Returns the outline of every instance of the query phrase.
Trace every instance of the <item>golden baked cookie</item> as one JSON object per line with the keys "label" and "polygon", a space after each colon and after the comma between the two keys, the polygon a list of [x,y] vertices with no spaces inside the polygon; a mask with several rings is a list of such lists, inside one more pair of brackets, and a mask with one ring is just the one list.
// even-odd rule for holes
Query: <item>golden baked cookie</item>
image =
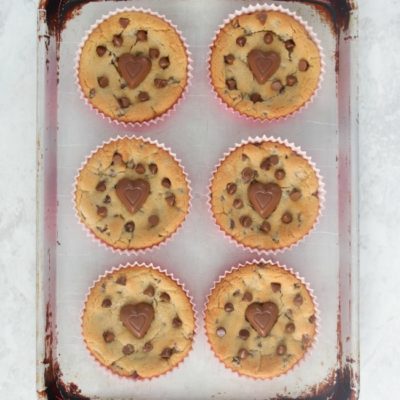
{"label": "golden baked cookie", "polygon": [[82,332],[86,346],[96,360],[116,374],[137,379],[155,377],[165,373],[179,364],[191,350],[195,328],[195,318],[191,301],[181,286],[167,274],[149,266],[135,264],[110,272],[96,281],[89,293],[84,307],[82,319]]}
{"label": "golden baked cookie", "polygon": [[310,163],[308,159],[287,145],[277,140],[264,138],[257,141],[250,142],[242,145],[233,150],[219,165],[212,179],[210,196],[211,208],[216,222],[225,233],[241,244],[250,248],[265,251],[281,249],[293,245],[309,233],[316,223],[320,213],[321,205],[321,185],[316,171]]}
{"label": "golden baked cookie", "polygon": [[208,339],[214,353],[225,366],[240,374],[262,379],[273,378],[285,373],[301,360],[312,345],[317,332],[317,311],[313,298],[304,282],[288,270],[271,263],[258,262],[246,264],[225,275],[216,285],[209,296],[205,314],[205,328]]}
{"label": "golden baked cookie", "polygon": [[298,18],[280,8],[270,9],[243,13],[234,17],[220,29],[211,47],[210,67],[210,74],[212,85],[218,96],[226,105],[246,116],[263,120],[270,120],[286,116],[295,112],[307,103],[316,91],[320,83],[322,67],[321,52],[312,34]]}
{"label": "golden baked cookie", "polygon": [[183,222],[189,210],[190,198],[188,182],[185,173],[176,159],[165,149],[144,139],[124,137],[107,143],[95,151],[78,173],[74,197],[76,211],[79,219],[97,239],[117,250],[134,250],[145,249],[163,242],[175,232]]}
{"label": "golden baked cookie", "polygon": [[184,41],[173,26],[164,19],[151,13],[142,11],[124,11],[113,14],[98,24],[89,34],[80,50],[78,65],[78,81],[85,98],[96,109],[111,119],[126,123],[146,122],[160,116],[172,108],[182,96],[188,83],[189,71],[188,53]]}

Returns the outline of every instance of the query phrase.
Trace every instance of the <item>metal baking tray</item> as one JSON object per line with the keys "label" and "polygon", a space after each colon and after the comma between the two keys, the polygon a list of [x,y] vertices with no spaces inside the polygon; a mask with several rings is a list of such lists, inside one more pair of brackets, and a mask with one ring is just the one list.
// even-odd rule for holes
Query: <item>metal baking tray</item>
{"label": "metal baking tray", "polygon": [[[37,223],[37,393],[39,399],[131,399],[140,400],[217,399],[226,400],[255,399],[330,399],[341,400],[358,398],[359,380],[358,289],[358,184],[357,5],[349,0],[274,1],[296,12],[312,26],[321,40],[326,56],[326,73],[322,88],[315,100],[308,108],[294,117],[274,123],[252,122],[234,117],[217,104],[208,82],[206,63],[209,45],[218,26],[234,10],[255,3],[247,0],[147,0],[123,1],[41,0],[38,13]],[[121,263],[140,261],[152,262],[166,268],[184,282],[193,295],[200,317],[206,297],[214,280],[229,267],[258,257],[231,244],[215,227],[207,208],[208,182],[213,168],[226,150],[243,139],[262,134],[279,136],[293,142],[309,154],[320,169],[326,183],[327,197],[326,208],[317,229],[298,247],[272,258],[293,268],[309,282],[315,291],[321,310],[321,328],[316,348],[301,366],[284,376],[268,381],[256,381],[233,374],[218,362],[207,345],[201,320],[193,351],[179,369],[151,381],[134,381],[117,377],[96,365],[85,349],[80,331],[80,316],[86,291],[98,275]],[[79,98],[74,79],[74,58],[84,32],[103,14],[125,5],[149,8],[164,15],[178,26],[189,43],[194,58],[194,80],[187,97],[171,117],[156,125],[139,129],[116,128],[90,111]],[[180,233],[168,245],[140,256],[115,254],[88,239],[74,216],[71,192],[76,171],[87,154],[106,139],[128,133],[156,139],[172,149],[181,159],[192,181],[193,199],[192,210]]]}

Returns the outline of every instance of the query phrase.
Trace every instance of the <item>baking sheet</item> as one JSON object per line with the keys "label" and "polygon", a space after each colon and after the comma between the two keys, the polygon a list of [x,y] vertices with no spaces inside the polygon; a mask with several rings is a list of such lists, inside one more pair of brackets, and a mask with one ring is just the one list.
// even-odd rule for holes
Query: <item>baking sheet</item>
{"label": "baking sheet", "polygon": [[[38,206],[38,392],[41,397],[56,398],[45,387],[53,383],[67,395],[73,393],[100,399],[220,399],[325,398],[348,399],[357,397],[358,388],[357,241],[357,129],[356,120],[357,90],[354,78],[356,21],[354,15],[349,29],[338,37],[323,9],[306,2],[274,2],[295,11],[313,27],[322,43],[326,58],[326,72],[322,88],[310,107],[292,118],[274,123],[250,122],[234,116],[218,104],[208,83],[207,64],[208,47],[217,28],[232,11],[255,2],[239,0],[220,0],[212,2],[201,0],[141,0],[137,1],[99,1],[86,3],[68,21],[63,30],[50,32],[43,12],[39,14]],[[315,231],[296,248],[270,258],[295,269],[311,284],[320,306],[321,324],[318,341],[313,352],[300,367],[287,375],[268,381],[255,381],[230,373],[214,357],[206,341],[201,319],[205,299],[215,279],[233,265],[258,257],[253,253],[239,249],[224,238],[214,225],[207,206],[208,185],[212,170],[225,151],[244,138],[263,134],[277,136],[295,143],[310,155],[323,175],[327,193],[325,211]],[[194,61],[194,78],[186,99],[172,116],[160,124],[140,129],[117,128],[97,116],[80,100],[74,81],[74,58],[83,34],[97,18],[114,9],[126,6],[151,8],[174,22],[188,41]],[[99,144],[119,134],[133,134],[156,139],[172,149],[182,161],[192,182],[193,207],[184,226],[167,245],[140,256],[115,254],[91,241],[76,221],[73,209],[71,192],[75,174],[84,158]],[[80,315],[87,290],[95,279],[113,266],[134,261],[153,262],[171,272],[185,283],[197,305],[200,326],[193,351],[179,369],[149,382],[132,381],[114,376],[96,365],[85,349],[80,331]]]}

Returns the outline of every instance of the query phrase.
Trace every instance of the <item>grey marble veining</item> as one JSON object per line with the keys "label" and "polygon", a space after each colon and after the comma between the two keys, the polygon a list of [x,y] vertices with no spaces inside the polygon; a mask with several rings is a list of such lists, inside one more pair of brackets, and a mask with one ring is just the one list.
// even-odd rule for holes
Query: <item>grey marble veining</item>
{"label": "grey marble veining", "polygon": [[[400,326],[398,299],[400,247],[398,243],[400,212],[396,201],[400,196],[399,182],[400,168],[398,157],[400,150],[400,136],[398,127],[400,123],[400,83],[396,81],[400,66],[399,47],[400,25],[400,2],[396,0],[359,0],[360,30],[359,50],[360,68],[360,211],[361,246],[360,297],[361,349],[361,400],[397,399],[396,390],[400,389],[400,347],[398,337]],[[14,400],[35,398],[35,140],[36,5],[36,0],[0,0],[0,47],[2,51],[0,70],[0,146],[2,152],[0,174],[1,189],[0,194],[0,305],[2,319],[0,333],[0,399]]]}

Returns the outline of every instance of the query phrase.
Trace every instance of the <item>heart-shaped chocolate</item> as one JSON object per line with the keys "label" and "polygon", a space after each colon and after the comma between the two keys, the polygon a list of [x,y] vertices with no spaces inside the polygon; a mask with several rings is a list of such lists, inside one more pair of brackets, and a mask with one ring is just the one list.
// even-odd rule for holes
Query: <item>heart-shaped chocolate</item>
{"label": "heart-shaped chocolate", "polygon": [[122,178],[116,185],[116,193],[119,199],[128,211],[133,214],[139,210],[148,198],[150,191],[150,184],[145,180],[141,179],[131,180],[127,178]]}
{"label": "heart-shaped chocolate", "polygon": [[253,49],[248,53],[247,58],[248,65],[255,78],[259,84],[264,84],[278,69],[280,65],[281,61],[280,55],[273,51],[264,52],[263,50]]}
{"label": "heart-shaped chocolate", "polygon": [[134,305],[130,304],[124,305],[120,310],[120,319],[123,324],[135,337],[139,338],[143,338],[146,334],[149,329],[151,324],[154,319],[154,310],[151,304],[142,302]]}
{"label": "heart-shaped chocolate", "polygon": [[149,73],[151,69],[152,64],[150,59],[143,55],[134,56],[134,55],[127,53],[123,53],[118,59],[118,69],[121,75],[126,81],[129,87],[132,89],[136,88],[146,77]]}
{"label": "heart-shaped chocolate", "polygon": [[252,206],[259,215],[263,218],[267,218],[274,212],[278,205],[280,201],[282,195],[282,191],[279,185],[275,183],[270,183],[264,184],[260,182],[254,181],[248,186],[248,197],[250,202]]}
{"label": "heart-shaped chocolate", "polygon": [[258,303],[257,302],[249,305],[245,312],[245,318],[261,337],[265,337],[269,334],[276,322],[278,318],[279,310],[276,304],[272,302]]}

